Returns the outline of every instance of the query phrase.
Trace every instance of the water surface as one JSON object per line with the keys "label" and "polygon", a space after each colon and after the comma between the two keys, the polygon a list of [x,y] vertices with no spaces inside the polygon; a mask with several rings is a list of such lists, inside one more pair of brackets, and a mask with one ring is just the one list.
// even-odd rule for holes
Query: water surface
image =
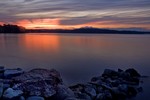
{"label": "water surface", "polygon": [[[90,80],[90,77],[95,76],[101,75],[105,68],[110,68],[116,70],[119,68],[124,69],[130,68],[132,67],[136,69],[143,75],[150,75],[150,35],[120,35],[118,34],[114,35],[108,34],[110,35],[86,34],[18,34],[20,35],[14,34],[0,34],[0,65],[4,65],[8,68],[13,68],[20,67],[25,70],[29,70],[33,68],[49,68],[47,69],[53,68],[57,69],[61,74],[66,84],[72,84],[75,82],[84,82]],[[148,93],[150,92],[149,80],[147,79],[146,83],[143,84],[145,92],[137,96],[136,100],[139,100],[144,97],[149,97]]]}

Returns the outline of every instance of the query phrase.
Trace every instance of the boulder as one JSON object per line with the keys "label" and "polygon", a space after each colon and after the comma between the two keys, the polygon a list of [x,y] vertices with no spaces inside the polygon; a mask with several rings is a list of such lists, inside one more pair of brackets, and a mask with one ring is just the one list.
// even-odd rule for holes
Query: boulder
{"label": "boulder", "polygon": [[38,96],[31,96],[26,99],[27,100],[46,100],[42,97]]}
{"label": "boulder", "polygon": [[62,84],[62,80],[59,73],[55,70],[54,69],[50,70],[44,69],[34,69],[21,75],[17,77],[13,78],[14,82],[16,83],[13,87],[13,89],[17,89],[21,90],[30,95],[41,96],[48,98],[49,97],[54,96],[52,95],[56,94],[56,89],[58,84]]}
{"label": "boulder", "polygon": [[8,88],[8,89],[4,91],[3,98],[6,99],[11,99],[21,96],[23,93],[23,91],[19,90],[15,90],[11,88]]}
{"label": "boulder", "polygon": [[16,69],[6,69],[4,72],[4,78],[8,79],[12,79],[10,78],[15,77],[21,75],[24,71],[22,69],[18,68]]}
{"label": "boulder", "polygon": [[129,73],[131,77],[140,77],[141,76],[135,69],[131,68],[129,70],[128,68],[125,72]]}

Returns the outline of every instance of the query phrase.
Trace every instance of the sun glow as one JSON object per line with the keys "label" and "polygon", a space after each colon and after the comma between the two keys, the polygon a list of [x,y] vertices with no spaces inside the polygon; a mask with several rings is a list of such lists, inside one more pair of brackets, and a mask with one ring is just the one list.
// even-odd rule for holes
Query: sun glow
{"label": "sun glow", "polygon": [[15,23],[18,25],[23,26],[28,29],[54,29],[58,27],[59,27],[60,23],[60,19],[34,19],[30,20],[21,20]]}

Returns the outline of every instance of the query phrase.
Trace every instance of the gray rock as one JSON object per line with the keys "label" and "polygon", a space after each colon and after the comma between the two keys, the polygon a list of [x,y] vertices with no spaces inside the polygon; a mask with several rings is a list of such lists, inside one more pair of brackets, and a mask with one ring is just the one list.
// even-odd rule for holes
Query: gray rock
{"label": "gray rock", "polygon": [[54,86],[51,85],[46,83],[45,81],[33,81],[35,80],[27,82],[16,84],[14,87],[13,85],[13,89],[19,89],[25,92],[26,93],[30,94],[28,95],[42,96],[46,97],[50,97],[55,94],[56,94],[56,90],[55,90]]}
{"label": "gray rock", "polygon": [[85,93],[86,93],[92,97],[93,99],[96,95],[96,90],[94,89],[95,88],[89,85],[86,85],[84,88]]}
{"label": "gray rock", "polygon": [[[58,85],[57,88],[57,92],[56,96],[58,97],[55,97],[59,100],[65,100],[66,98],[74,98],[75,100],[75,96],[73,92],[73,91],[64,85]],[[70,99],[68,99],[68,100],[69,100]]]}
{"label": "gray rock", "polygon": [[21,96],[23,93],[23,91],[19,90],[13,90],[12,88],[8,88],[8,89],[4,91],[3,98],[7,99],[11,99]]}
{"label": "gray rock", "polygon": [[26,99],[27,100],[46,100],[42,97],[38,96],[31,96]]}
{"label": "gray rock", "polygon": [[59,73],[55,70],[54,69],[50,70],[44,69],[34,69],[21,75],[17,77],[13,78],[13,79],[17,84],[12,88],[17,89],[24,91],[24,92],[30,94],[28,95],[33,95],[46,97],[50,97],[54,95],[55,93],[56,95],[56,89],[58,84],[62,84],[62,80]]}
{"label": "gray rock", "polygon": [[24,71],[22,69],[18,68],[16,69],[6,69],[4,72],[4,77],[8,79],[13,78],[11,77],[15,77],[21,75]]}

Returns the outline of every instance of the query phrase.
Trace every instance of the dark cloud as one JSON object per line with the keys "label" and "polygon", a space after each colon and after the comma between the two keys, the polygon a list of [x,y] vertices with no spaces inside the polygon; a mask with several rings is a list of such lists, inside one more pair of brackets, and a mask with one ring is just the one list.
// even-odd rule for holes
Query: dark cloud
{"label": "dark cloud", "polygon": [[31,19],[40,17],[41,18],[58,18],[62,19],[61,24],[66,25],[75,25],[99,21],[99,22],[104,21],[112,21],[117,23],[132,24],[150,25],[150,0],[1,0],[0,3],[0,12],[1,16],[0,17],[0,21],[7,22],[11,22],[16,21],[22,19]]}

